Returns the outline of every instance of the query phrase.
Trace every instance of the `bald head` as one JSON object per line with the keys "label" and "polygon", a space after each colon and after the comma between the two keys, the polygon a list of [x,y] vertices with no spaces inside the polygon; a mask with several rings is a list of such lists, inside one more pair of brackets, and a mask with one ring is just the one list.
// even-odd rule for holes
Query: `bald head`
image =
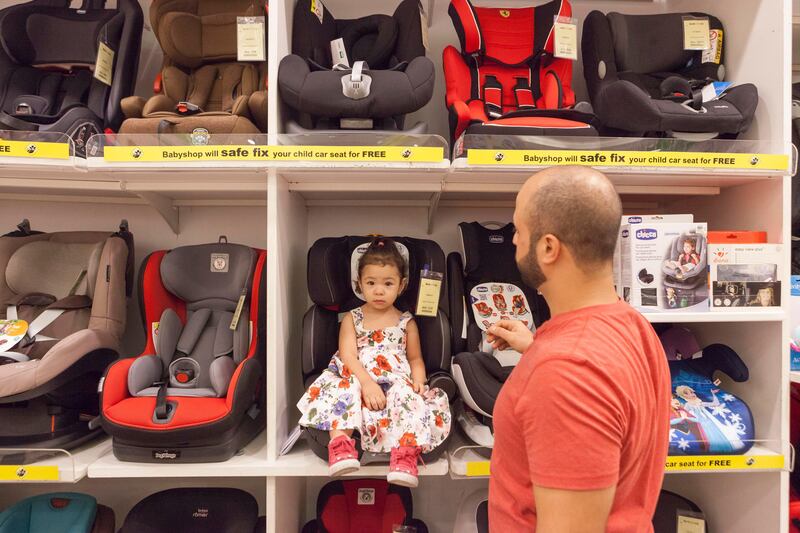
{"label": "bald head", "polygon": [[612,259],[618,235],[622,210],[619,197],[610,181],[600,172],[588,167],[572,166],[546,168],[529,178],[520,191],[517,198],[517,208],[520,222],[527,224],[534,243],[544,234],[553,234],[569,249],[578,265],[585,269]]}

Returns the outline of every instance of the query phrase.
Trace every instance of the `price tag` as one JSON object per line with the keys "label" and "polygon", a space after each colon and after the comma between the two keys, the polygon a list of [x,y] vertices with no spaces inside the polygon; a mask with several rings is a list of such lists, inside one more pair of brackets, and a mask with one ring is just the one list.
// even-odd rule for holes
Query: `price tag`
{"label": "price tag", "polygon": [[113,78],[113,67],[115,52],[107,45],[102,40],[99,44],[94,72],[94,78],[111,87]]}
{"label": "price tag", "polygon": [[703,63],[712,62],[720,65],[722,52],[723,30],[719,29],[714,29],[709,32],[710,47],[702,52],[701,62]]}
{"label": "price tag", "polygon": [[430,50],[430,42],[429,33],[428,18],[424,10],[420,4],[420,21],[422,32],[422,37],[423,45],[426,50]]}
{"label": "price tag", "polygon": [[577,60],[578,56],[577,25],[577,19],[573,18],[555,16],[553,29],[554,37],[553,55],[558,58]]}
{"label": "price tag", "polygon": [[421,316],[433,317],[437,316],[442,283],[443,279],[443,274],[425,269],[421,271],[420,287],[417,300],[417,304],[415,314]]}
{"label": "price tag", "polygon": [[705,533],[706,530],[705,525],[705,521],[702,517],[696,516],[688,516],[685,511],[678,511],[677,522],[677,533]]}
{"label": "price tag", "polygon": [[710,30],[708,18],[698,18],[683,16],[684,43],[684,50],[707,50],[711,48],[710,39]]}
{"label": "price tag", "polygon": [[265,17],[237,17],[237,61],[248,61],[261,62],[266,61]]}
{"label": "price tag", "polygon": [[321,25],[324,17],[324,6],[321,0],[312,0],[311,2],[310,11],[317,16]]}

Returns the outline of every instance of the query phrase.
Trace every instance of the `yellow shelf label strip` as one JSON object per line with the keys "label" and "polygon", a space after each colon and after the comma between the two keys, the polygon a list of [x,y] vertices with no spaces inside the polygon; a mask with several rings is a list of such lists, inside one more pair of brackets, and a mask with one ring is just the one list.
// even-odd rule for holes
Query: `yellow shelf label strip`
{"label": "yellow shelf label strip", "polygon": [[466,477],[485,477],[490,476],[490,461],[471,461],[466,463]]}
{"label": "yellow shelf label strip", "polygon": [[669,456],[666,463],[666,471],[670,472],[687,471],[717,471],[754,469],[752,470],[771,469],[784,469],[784,457],[780,455],[716,455],[714,456]]}
{"label": "yellow shelf label strip", "polygon": [[68,159],[70,156],[70,145],[66,143],[44,142],[0,140],[0,157],[16,157],[34,159]]}
{"label": "yellow shelf label strip", "polygon": [[444,158],[444,149],[440,147],[386,146],[305,146],[209,145],[207,146],[108,146],[104,148],[104,161],[112,163],[190,162],[232,161],[253,162],[309,161],[326,162],[348,162],[352,163],[377,162],[440,163]]}
{"label": "yellow shelf label strip", "polygon": [[548,166],[581,165],[608,167],[651,167],[723,169],[774,170],[788,173],[789,165],[789,155],[779,154],[688,152],[633,151],[551,150],[468,149],[467,160],[470,165],[515,166]]}
{"label": "yellow shelf label strip", "polygon": [[52,465],[40,465],[36,466],[18,465],[0,465],[0,481],[59,481],[59,470],[58,466]]}

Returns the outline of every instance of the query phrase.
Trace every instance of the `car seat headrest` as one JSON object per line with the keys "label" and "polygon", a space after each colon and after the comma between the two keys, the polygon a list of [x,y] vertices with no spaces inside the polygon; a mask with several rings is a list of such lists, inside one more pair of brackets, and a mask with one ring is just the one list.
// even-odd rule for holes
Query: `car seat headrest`
{"label": "car seat headrest", "polygon": [[175,64],[187,68],[196,68],[207,62],[237,61],[237,16],[263,15],[264,13],[255,11],[260,4],[247,0],[154,0],[150,10],[152,28],[164,52]]}
{"label": "car seat headrest", "polygon": [[[370,237],[347,236],[336,238],[325,238],[317,240],[310,249],[308,255],[308,285],[309,295],[315,304],[344,311],[352,309],[363,304],[356,287],[358,261],[370,242]],[[408,259],[408,286],[394,305],[403,310],[410,310],[415,303],[420,281],[420,272],[426,264],[434,271],[444,272],[445,266],[444,253],[434,241],[402,237],[393,237],[402,255]]]}
{"label": "car seat headrest", "polygon": [[[612,37],[617,70],[641,73],[678,72],[693,64],[695,67],[700,65],[701,52],[694,50],[684,50],[683,35],[683,13],[671,13],[648,15],[626,15],[611,11],[607,16]],[[710,29],[723,29],[718,19],[702,13],[690,13],[696,17],[708,17]]]}
{"label": "car seat headrest", "polygon": [[19,295],[34,293],[50,294],[59,300],[71,294],[93,297],[100,260],[105,241],[85,243],[79,242],[61,242],[50,240],[39,240],[22,245],[10,257],[6,266],[5,275],[6,283],[13,292]]}
{"label": "car seat headrest", "polygon": [[255,266],[256,252],[248,246],[224,243],[219,243],[178,247],[168,252],[161,262],[160,271],[163,284],[168,291],[186,302],[189,309],[204,307],[214,307],[220,310],[234,310],[243,289],[250,290],[252,283],[252,273]]}
{"label": "car seat headrest", "polygon": [[110,23],[117,13],[112,10],[88,10],[85,14],[77,15],[75,10],[64,7],[44,7],[40,4],[29,2],[5,10],[5,15],[0,22],[0,42],[10,57],[18,63],[24,65],[68,63],[95,64],[98,45],[98,36],[104,31],[112,44],[118,40],[122,24]]}
{"label": "car seat headrest", "polygon": [[389,61],[393,54],[398,39],[398,25],[393,17],[386,15],[371,15],[354,20],[345,26],[340,33],[349,56],[351,66],[357,61],[365,61],[372,69],[381,69],[391,67]]}

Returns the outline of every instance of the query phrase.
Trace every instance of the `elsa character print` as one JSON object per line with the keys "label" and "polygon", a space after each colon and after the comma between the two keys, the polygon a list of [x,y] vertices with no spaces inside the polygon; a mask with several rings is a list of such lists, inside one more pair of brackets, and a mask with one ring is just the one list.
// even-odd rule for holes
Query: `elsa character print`
{"label": "elsa character print", "polygon": [[716,395],[717,389],[710,390],[713,399],[709,402],[705,401],[698,397],[693,388],[687,385],[680,385],[675,388],[675,394],[684,401],[684,409],[697,420],[704,433],[709,444],[710,451],[722,454],[736,453],[740,449],[744,448],[744,444],[739,437],[736,428],[722,422],[713,414],[713,410],[724,408],[724,404],[720,402]]}

